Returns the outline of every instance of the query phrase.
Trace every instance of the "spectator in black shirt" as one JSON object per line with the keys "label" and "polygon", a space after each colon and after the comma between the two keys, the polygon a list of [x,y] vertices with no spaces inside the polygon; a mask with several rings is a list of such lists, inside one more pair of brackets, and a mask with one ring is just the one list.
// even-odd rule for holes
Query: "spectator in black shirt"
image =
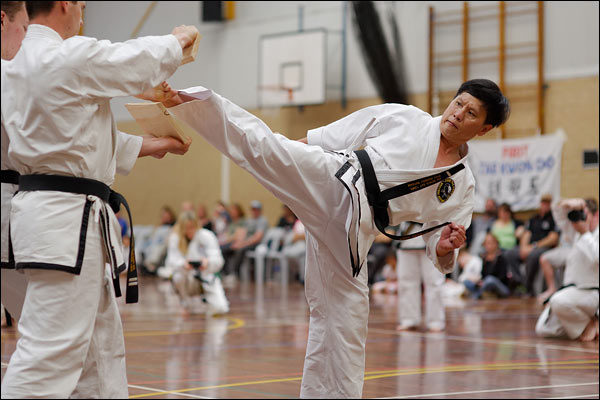
{"label": "spectator in black shirt", "polygon": [[527,294],[533,295],[533,285],[535,277],[539,269],[539,259],[542,254],[554,247],[558,244],[559,232],[552,217],[551,208],[552,197],[547,194],[541,197],[540,208],[538,214],[529,219],[522,229],[517,230],[517,236],[520,242],[519,246],[505,253],[508,262],[514,266],[520,264],[521,262],[525,263],[525,281],[524,283]]}
{"label": "spectator in black shirt", "polygon": [[494,235],[488,233],[485,238],[483,244],[485,251],[483,255],[483,262],[481,276],[481,280],[474,282],[467,279],[462,282],[471,294],[471,298],[479,299],[484,292],[493,293],[500,297],[507,297],[510,295],[509,284],[510,274],[508,269],[506,260],[499,246],[499,242]]}
{"label": "spectator in black shirt", "polygon": [[279,227],[283,228],[287,230],[291,230],[297,218],[295,215],[287,205],[283,205],[283,213],[280,218],[276,226]]}

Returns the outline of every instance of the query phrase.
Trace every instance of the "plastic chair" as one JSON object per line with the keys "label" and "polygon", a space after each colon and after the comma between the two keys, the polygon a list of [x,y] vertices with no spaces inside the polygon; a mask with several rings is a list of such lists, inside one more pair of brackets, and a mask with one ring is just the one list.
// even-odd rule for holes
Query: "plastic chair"
{"label": "plastic chair", "polygon": [[265,233],[261,242],[254,250],[250,250],[246,252],[241,273],[243,276],[247,275],[247,271],[249,267],[249,263],[250,259],[254,259],[255,271],[255,280],[257,284],[262,284],[264,280],[265,268],[265,261],[268,254],[278,250],[281,241],[285,232],[284,228],[274,227],[268,229]]}

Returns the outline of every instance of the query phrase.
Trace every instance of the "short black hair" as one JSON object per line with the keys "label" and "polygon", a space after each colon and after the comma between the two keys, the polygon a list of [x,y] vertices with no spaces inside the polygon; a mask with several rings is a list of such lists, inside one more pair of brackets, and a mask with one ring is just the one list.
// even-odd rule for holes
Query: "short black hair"
{"label": "short black hair", "polygon": [[22,10],[23,7],[25,2],[23,1],[1,1],[1,11],[4,11],[10,21],[13,21],[17,13]]}
{"label": "short black hair", "polygon": [[585,198],[586,205],[591,214],[595,214],[598,210],[598,205],[597,201],[593,198],[587,198],[586,200]]}
{"label": "short black hair", "polygon": [[30,19],[32,19],[40,15],[47,15],[51,12],[54,7],[56,1],[26,1],[26,6],[28,14]]}
{"label": "short black hair", "polygon": [[482,102],[486,110],[487,114],[485,123],[497,127],[506,122],[510,114],[510,107],[508,99],[503,95],[500,89],[493,81],[486,79],[475,79],[464,82],[456,92],[455,98],[465,91]]}

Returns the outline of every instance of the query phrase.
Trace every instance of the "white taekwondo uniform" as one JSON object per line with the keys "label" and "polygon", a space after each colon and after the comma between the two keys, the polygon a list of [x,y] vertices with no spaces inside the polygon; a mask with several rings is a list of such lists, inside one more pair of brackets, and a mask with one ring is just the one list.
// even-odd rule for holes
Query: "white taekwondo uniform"
{"label": "white taekwondo uniform", "polygon": [[[1,146],[0,163],[3,176],[3,181],[1,184],[0,204],[1,222],[1,241],[0,245],[1,259],[1,278],[0,282],[1,288],[1,300],[2,306],[8,310],[12,317],[18,320],[20,316],[27,286],[27,280],[25,275],[20,271],[14,270],[14,260],[9,255],[9,217],[11,208],[10,203],[14,193],[18,190],[18,185],[13,182],[4,182],[4,177],[5,171],[15,171],[8,157],[8,138],[4,126],[4,118],[2,115],[2,121],[0,137],[1,141]],[[8,61],[2,59],[1,64],[2,71]]]}
{"label": "white taekwondo uniform", "polygon": [[[412,106],[389,104],[365,108],[329,125],[307,132],[310,146],[273,133],[261,120],[217,94],[201,87],[181,91],[186,102],[171,109],[173,113],[187,123],[216,148],[248,172],[292,210],[304,224],[308,233],[305,289],[310,311],[310,327],[300,397],[361,397],[364,376],[366,335],[369,306],[366,267],[361,269],[357,277],[353,277],[352,259],[364,266],[368,251],[377,233],[366,198],[358,160],[352,151],[365,144],[374,166],[381,189],[444,171],[450,167],[433,168],[437,156],[440,137],[439,120]],[[474,190],[474,179],[466,164],[465,169],[452,176],[455,191],[443,204],[436,198],[436,185],[393,200],[389,205],[390,224],[396,225],[405,220],[424,222],[426,227],[449,221],[468,226],[472,215]],[[437,230],[426,235],[427,253],[438,269],[444,272],[452,271],[457,253],[438,259],[435,250],[441,232]]]}
{"label": "white taekwondo uniform", "polygon": [[576,339],[581,335],[586,326],[598,311],[599,305],[599,230],[597,226],[594,232],[588,232],[582,235],[575,231],[567,217],[567,210],[563,207],[554,205],[551,210],[556,223],[563,235],[569,235],[573,245],[567,257],[564,275],[564,287],[560,289],[551,296],[546,305],[536,324],[536,332],[539,336],[550,337],[556,337],[567,336],[571,339]]}
{"label": "white taekwondo uniform", "polygon": [[[3,182],[1,188],[1,275],[1,292],[2,304],[16,321],[20,318],[27,286],[27,278],[23,270],[15,270],[14,260],[9,254],[9,218],[11,207],[11,200],[18,188],[18,184],[8,183]],[[119,174],[126,175],[131,171],[142,145],[142,137],[117,131],[116,170]],[[4,127],[4,122],[2,119],[1,134],[1,157],[0,161],[2,170],[14,170],[8,156],[8,150],[9,140]],[[2,69],[6,61],[2,60]]]}
{"label": "white taekwondo uniform", "polygon": [[[226,298],[222,283],[218,273],[224,265],[224,259],[217,238],[214,233],[206,229],[199,229],[189,243],[186,254],[182,253],[179,247],[179,237],[177,233],[173,232],[169,235],[167,256],[165,262],[167,268],[173,271],[172,281],[184,306],[190,307],[191,297],[202,293],[207,305],[206,311],[208,315],[227,313],[229,309],[229,303]],[[184,269],[187,262],[197,262],[204,258],[208,260],[206,269],[197,271]],[[194,276],[198,273],[199,279]]]}
{"label": "white taekwondo uniform", "polygon": [[[16,268],[25,269],[29,282],[19,326],[20,338],[10,361],[2,386],[2,397],[124,397],[128,394],[126,377],[122,328],[111,281],[114,268],[124,264],[120,238],[120,226],[111,208],[98,197],[58,191],[21,191],[12,198],[11,236]],[[2,118],[9,140],[8,155],[13,167],[22,176],[28,174],[57,175],[95,180],[109,186],[113,183],[118,161],[117,149],[128,155],[127,170],[134,163],[139,151],[139,142],[118,136],[110,108],[111,97],[134,95],[153,87],[169,77],[181,63],[182,50],[175,36],[146,37],[119,43],[79,36],[63,40],[58,33],[46,26],[31,24],[16,57],[2,69]],[[112,268],[104,268],[107,261]]]}
{"label": "white taekwondo uniform", "polygon": [[[416,237],[411,239],[399,242],[399,247],[397,251],[397,264],[396,268],[398,291],[398,320],[401,325],[408,327],[418,327],[421,322],[422,309],[421,304],[421,283],[423,283],[425,295],[425,322],[427,327],[431,329],[440,330],[445,328],[445,315],[443,299],[443,286],[445,279],[445,275],[435,268],[425,253],[426,244],[422,237]],[[407,222],[400,225],[400,229],[407,235],[420,229],[418,225]]]}

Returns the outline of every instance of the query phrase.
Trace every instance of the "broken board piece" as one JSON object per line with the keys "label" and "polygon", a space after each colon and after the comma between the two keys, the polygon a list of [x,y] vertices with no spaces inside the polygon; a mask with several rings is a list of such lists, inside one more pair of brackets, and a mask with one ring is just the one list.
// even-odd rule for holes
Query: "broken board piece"
{"label": "broken board piece", "polygon": [[184,49],[183,50],[183,55],[181,65],[186,64],[195,60],[198,52],[199,44],[201,36],[198,32],[195,38],[193,43],[189,46]]}
{"label": "broken board piece", "polygon": [[149,103],[127,103],[125,106],[136,121],[145,133],[156,137],[169,136],[176,138],[186,145],[193,139],[184,133],[182,126],[161,102],[151,102]]}

